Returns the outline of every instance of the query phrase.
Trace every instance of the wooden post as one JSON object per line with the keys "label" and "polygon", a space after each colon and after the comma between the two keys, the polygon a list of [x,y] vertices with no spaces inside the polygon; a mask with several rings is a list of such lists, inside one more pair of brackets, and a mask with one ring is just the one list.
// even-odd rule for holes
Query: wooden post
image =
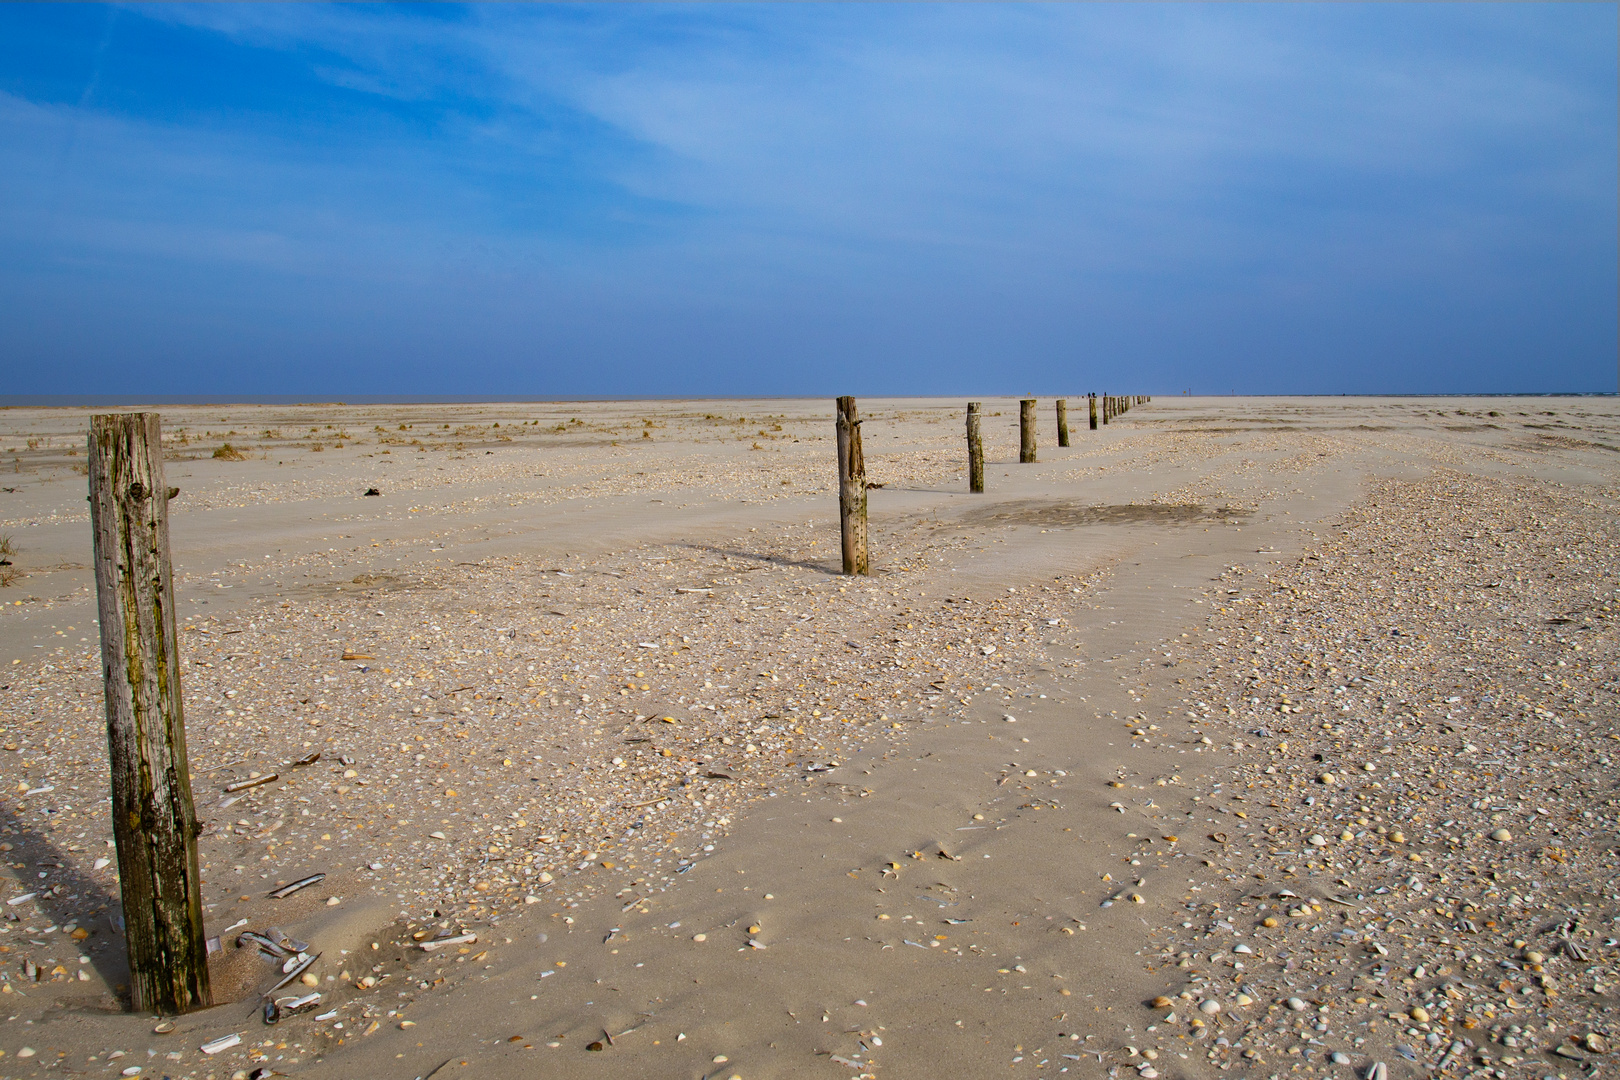
{"label": "wooden post", "polygon": [[1102,422],[1105,427],[1110,421],[1110,413],[1111,399],[1109,395],[1105,394],[1102,397]]}
{"label": "wooden post", "polygon": [[1022,399],[1020,405],[1020,463],[1036,463],[1036,418],[1035,413],[1036,399]]}
{"label": "wooden post", "polygon": [[1099,425],[1097,396],[1094,392],[1088,395],[1089,407],[1089,429],[1093,431],[1097,430]]}
{"label": "wooden post", "polygon": [[853,575],[870,574],[868,549],[867,498],[862,447],[856,403],[852,396],[842,396],[837,399],[836,434],[840,482],[839,486],[843,573]]}
{"label": "wooden post", "polygon": [[970,493],[983,493],[985,489],[984,482],[984,461],[980,425],[980,402],[968,402],[966,414],[966,428],[968,448],[969,483]]}
{"label": "wooden post", "polygon": [[1056,414],[1057,438],[1059,447],[1069,447],[1070,443],[1067,418],[1067,403],[1065,398],[1058,398],[1055,406]]}
{"label": "wooden post", "polygon": [[170,1015],[211,1006],[196,838],[199,832],[189,775],[182,704],[167,513],[167,501],[178,491],[165,488],[157,413],[93,415],[88,448],[88,470],[111,779],[111,816],[117,852],[133,1008]]}

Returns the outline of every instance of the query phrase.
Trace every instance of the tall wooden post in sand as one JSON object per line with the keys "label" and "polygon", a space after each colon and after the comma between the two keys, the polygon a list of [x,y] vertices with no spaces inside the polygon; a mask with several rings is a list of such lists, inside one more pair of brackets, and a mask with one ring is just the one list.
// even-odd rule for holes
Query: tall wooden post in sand
{"label": "tall wooden post in sand", "polygon": [[1103,425],[1106,426],[1110,421],[1110,409],[1111,399],[1109,395],[1105,394],[1102,397],[1102,407],[1101,412]]}
{"label": "tall wooden post in sand", "polygon": [[1097,430],[1099,425],[1098,414],[1098,405],[1097,396],[1094,392],[1088,395],[1089,409],[1089,429],[1093,431]]}
{"label": "tall wooden post in sand", "polygon": [[982,441],[980,427],[980,402],[968,402],[966,410],[966,430],[968,450],[969,484],[971,493],[983,493],[985,489],[984,484],[984,462]]}
{"label": "tall wooden post in sand", "polygon": [[1058,447],[1069,447],[1070,445],[1067,416],[1067,403],[1065,398],[1058,398],[1055,403]]}
{"label": "tall wooden post in sand", "polygon": [[1034,463],[1036,459],[1036,418],[1035,413],[1036,399],[1022,399],[1020,405],[1020,463]]}
{"label": "tall wooden post in sand", "polygon": [[182,706],[167,513],[167,500],[177,493],[164,485],[158,414],[94,415],[88,445],[89,487],[111,777],[111,816],[117,852],[133,1008],[174,1015],[211,1005],[196,839],[198,832],[189,773]]}
{"label": "tall wooden post in sand", "polygon": [[840,483],[839,487],[843,572],[852,575],[869,575],[866,483],[858,414],[853,396],[842,396],[837,399],[836,435]]}

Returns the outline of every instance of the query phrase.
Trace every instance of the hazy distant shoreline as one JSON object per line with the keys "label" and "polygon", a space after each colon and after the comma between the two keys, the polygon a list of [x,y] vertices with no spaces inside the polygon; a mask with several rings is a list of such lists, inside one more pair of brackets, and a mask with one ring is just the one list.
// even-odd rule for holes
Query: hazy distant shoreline
{"label": "hazy distant shoreline", "polygon": [[[432,405],[609,403],[643,401],[664,403],[686,401],[796,401],[835,396],[829,393],[793,395],[567,396],[552,397],[515,395],[498,396],[436,395],[358,396],[323,401],[300,395],[250,395],[234,398],[219,398],[207,395],[170,395],[159,397],[128,395],[0,395],[0,409],[23,408],[112,408],[177,405],[198,406],[269,405],[324,407],[328,406]],[[1321,394],[1280,393],[1272,395],[1207,393],[1186,396],[1192,398],[1369,398],[1416,399],[1489,398],[1601,398],[1618,396],[1615,391],[1538,391],[1482,392],[1459,391],[1440,393],[1387,393],[1381,392]],[[865,397],[904,400],[1019,396],[1000,392],[973,391],[969,392],[905,395],[869,394]],[[1069,398],[1085,398],[1085,393],[1069,393]],[[1165,393],[1162,398],[1178,398],[1184,395]]]}

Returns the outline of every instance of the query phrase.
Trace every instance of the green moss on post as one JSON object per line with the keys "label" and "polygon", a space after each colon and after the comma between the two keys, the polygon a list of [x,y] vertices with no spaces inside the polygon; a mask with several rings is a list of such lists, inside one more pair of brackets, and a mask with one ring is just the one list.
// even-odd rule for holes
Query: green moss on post
{"label": "green moss on post", "polygon": [[187,760],[166,503],[177,492],[164,484],[158,414],[135,414],[92,416],[88,463],[90,500],[111,777],[111,817],[116,844],[133,1008],[173,1015],[212,1005],[196,843],[198,831]]}

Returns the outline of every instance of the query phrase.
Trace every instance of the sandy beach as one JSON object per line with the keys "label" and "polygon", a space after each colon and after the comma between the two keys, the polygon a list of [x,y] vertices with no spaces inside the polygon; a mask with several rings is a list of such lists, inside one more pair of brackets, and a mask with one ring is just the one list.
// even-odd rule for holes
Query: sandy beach
{"label": "sandy beach", "polygon": [[[1040,399],[1039,462],[1018,465],[1018,400],[984,399],[987,493],[967,494],[962,399],[862,399],[875,573],[841,576],[831,400],[162,407],[190,752],[218,1006],[171,1021],[127,1013],[83,464],[89,410],[0,409],[0,731],[0,913],[0,1076],[334,1077],[678,1077],[1281,1076],[1573,1077],[1603,1075],[1616,1034],[1620,604],[1620,403],[1604,398],[1158,398],[1093,433],[1071,397],[1072,447],[1057,447],[1051,398]],[[319,960],[277,999],[321,995],[267,1026],[259,997],[281,976],[243,931],[286,936]],[[317,873],[324,879],[281,900],[270,891]]]}

